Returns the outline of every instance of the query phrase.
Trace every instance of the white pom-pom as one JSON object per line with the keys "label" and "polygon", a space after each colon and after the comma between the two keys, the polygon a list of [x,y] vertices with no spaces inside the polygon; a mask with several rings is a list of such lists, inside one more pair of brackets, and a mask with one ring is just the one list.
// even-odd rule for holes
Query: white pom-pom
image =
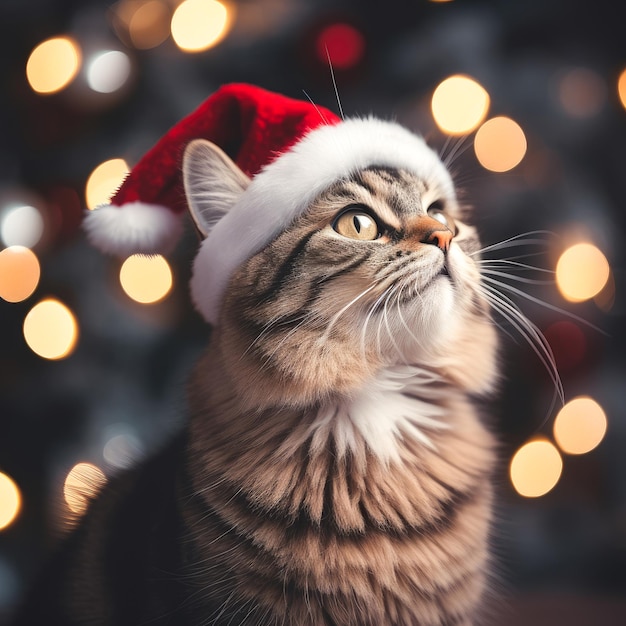
{"label": "white pom-pom", "polygon": [[83,222],[83,226],[91,243],[103,252],[120,256],[124,256],[137,253],[152,254],[163,254],[172,250],[181,236],[182,224],[180,217],[168,208],[160,205],[133,202],[121,206],[104,205],[87,212]]}

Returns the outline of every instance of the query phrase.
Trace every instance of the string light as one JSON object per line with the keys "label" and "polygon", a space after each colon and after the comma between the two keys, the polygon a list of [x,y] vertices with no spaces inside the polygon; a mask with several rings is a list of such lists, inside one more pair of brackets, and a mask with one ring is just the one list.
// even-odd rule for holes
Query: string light
{"label": "string light", "polygon": [[64,482],[63,491],[64,498],[67,505],[72,512],[78,515],[84,514],[87,509],[90,502],[98,493],[106,482],[106,477],[100,468],[93,464],[81,462],[77,464],[69,471]]}
{"label": "string light", "polygon": [[578,455],[587,453],[597,447],[604,438],[607,428],[607,420],[604,410],[596,401],[589,397],[581,396],[572,400],[562,407],[554,421],[553,430],[555,439],[560,449],[567,454]]}
{"label": "string light", "polygon": [[120,282],[125,292],[131,299],[144,304],[150,304],[155,303],[165,298],[172,288],[173,281],[171,269],[165,258],[160,255],[148,256],[138,254],[128,257],[120,269]]}
{"label": "string light", "polygon": [[556,281],[558,289],[566,300],[573,302],[581,302],[592,298],[602,291],[609,278],[610,268],[607,260],[603,253],[595,246],[589,243],[578,243],[565,250],[561,255],[556,266]]}
{"label": "string light", "polygon": [[486,121],[477,131],[474,141],[474,148],[476,156],[481,165],[490,171],[499,172],[505,172],[511,170],[520,163],[526,154],[527,144],[524,132],[516,122],[506,116],[499,116]]}
{"label": "string light", "polygon": [[476,129],[486,117],[490,104],[490,98],[488,92],[476,81],[468,76],[460,75],[454,75],[442,81],[434,91],[431,102],[431,108],[434,119],[439,128],[445,133],[453,135],[461,135],[469,133]]}
{"label": "string light", "polygon": [[41,357],[52,360],[64,359],[73,352],[78,338],[78,325],[74,316],[70,309],[57,300],[50,298],[41,301],[32,308],[26,316],[23,325],[23,333],[26,341],[31,350]]}
{"label": "string light", "polygon": [[176,8],[171,21],[171,33],[175,43],[182,51],[194,53],[206,50],[216,45],[223,40],[228,33],[232,22],[232,14],[233,10],[231,6],[217,0],[185,0]]}
{"label": "string light", "polygon": [[8,302],[20,302],[28,298],[35,290],[40,280],[40,266],[37,256],[28,248],[21,246],[12,246],[0,251],[0,297]]}
{"label": "string light", "polygon": [[22,501],[20,491],[16,484],[8,475],[0,472],[0,531],[11,525],[17,517],[20,511]]}
{"label": "string light", "polygon": [[87,180],[85,194],[87,207],[91,210],[103,204],[107,204],[112,196],[120,186],[130,170],[126,162],[120,158],[114,158],[106,161],[97,166],[92,172]]}
{"label": "string light", "polygon": [[539,497],[544,495],[554,488],[561,476],[563,464],[559,451],[550,441],[543,439],[536,439],[525,444],[519,448],[513,457],[510,464],[510,479],[516,491],[524,497]]}
{"label": "string light", "polygon": [[80,69],[81,59],[81,53],[79,45],[71,37],[57,37],[46,40],[34,48],[27,61],[26,70],[27,79],[31,87],[35,92],[43,94],[50,94],[60,91],[70,84]]}

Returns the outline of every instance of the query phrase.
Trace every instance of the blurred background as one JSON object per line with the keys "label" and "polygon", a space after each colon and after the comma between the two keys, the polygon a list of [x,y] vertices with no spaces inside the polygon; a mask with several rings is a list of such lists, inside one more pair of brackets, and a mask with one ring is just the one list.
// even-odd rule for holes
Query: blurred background
{"label": "blurred background", "polygon": [[[493,624],[626,624],[626,399],[625,352],[626,38],[619,2],[549,0],[501,1],[334,0],[3,0],[0,9],[0,397],[0,624],[4,621],[67,525],[67,513],[84,511],[87,487],[142,458],[180,426],[186,375],[206,341],[207,329],[190,305],[187,285],[196,243],[191,227],[175,252],[166,258],[107,259],[88,245],[79,226],[83,212],[105,202],[132,165],[174,124],[225,82],[246,81],[340,111],[327,61],[330,55],[345,116],[374,113],[421,132],[450,165],[464,202],[470,203],[489,258],[484,284],[503,293],[498,321],[503,330],[502,389],[493,405],[501,450],[494,545],[503,599],[494,606]],[[518,305],[537,326],[522,337],[513,309]],[[562,399],[548,363],[551,350],[564,386]]]}

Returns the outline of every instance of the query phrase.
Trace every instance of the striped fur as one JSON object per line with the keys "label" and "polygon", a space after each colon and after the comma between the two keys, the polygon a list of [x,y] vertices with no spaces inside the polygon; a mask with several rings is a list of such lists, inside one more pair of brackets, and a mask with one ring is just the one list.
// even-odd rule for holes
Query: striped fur
{"label": "striped fur", "polygon": [[[152,463],[113,480],[93,505],[78,532],[47,587],[45,613],[32,612],[22,624],[168,624],[272,626],[476,625],[489,574],[489,534],[492,499],[493,438],[480,419],[472,399],[491,390],[496,376],[496,337],[471,254],[480,248],[474,230],[463,223],[457,201],[435,180],[422,180],[404,171],[370,167],[332,185],[270,244],[239,267],[230,280],[218,324],[189,384],[189,423],[186,435]],[[362,210],[378,222],[381,236],[369,242],[348,238],[335,231],[336,218],[347,206]],[[449,228],[436,222],[440,210],[447,214]],[[123,528],[125,506],[136,516]],[[207,200],[194,198],[189,188],[191,206]]]}
{"label": "striped fur", "polygon": [[[413,225],[435,201],[459,221],[461,217],[454,198],[442,198],[436,181],[422,181],[403,171],[373,168],[341,181],[322,194],[300,219],[235,273],[207,354],[192,380],[190,472],[194,487],[185,518],[196,550],[195,573],[202,589],[211,589],[209,604],[218,623],[266,624],[405,624],[472,624],[488,577],[488,539],[492,492],[490,478],[494,456],[492,437],[479,420],[469,396],[490,390],[494,377],[495,336],[486,305],[478,292],[479,274],[466,253],[479,247],[473,230],[459,223],[457,236],[446,256],[435,246],[425,244]],[[366,207],[386,229],[379,239],[369,242],[345,240],[331,228],[338,211],[347,206]],[[444,263],[449,276],[440,276]]]}

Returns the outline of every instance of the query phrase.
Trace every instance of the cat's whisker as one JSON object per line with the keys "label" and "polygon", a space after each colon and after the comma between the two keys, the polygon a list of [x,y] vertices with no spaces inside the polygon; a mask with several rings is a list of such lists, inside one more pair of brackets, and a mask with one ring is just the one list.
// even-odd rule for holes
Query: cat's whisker
{"label": "cat's whisker", "polygon": [[[361,330],[360,347],[363,360],[367,360],[366,338],[367,330],[370,321],[376,310],[384,299],[389,288],[388,288],[383,291],[383,292],[374,302],[370,307]],[[380,356],[381,354],[381,348],[379,343],[378,348]]]}
{"label": "cat's whisker", "polygon": [[[485,279],[486,276],[496,276],[507,279],[512,281],[535,285],[543,285],[554,284],[554,280],[541,280],[528,278],[511,274],[494,269],[486,268],[482,268],[481,273]],[[494,281],[497,284],[503,284],[494,279],[489,279]]]}
{"label": "cat's whisker", "polygon": [[334,326],[345,312],[357,302],[375,288],[376,284],[372,284],[368,288],[364,290],[349,302],[333,316],[327,326],[326,330],[320,338],[320,343],[325,343],[329,338],[332,330]]}
{"label": "cat's whisker", "polygon": [[452,146],[449,153],[445,157],[441,158],[444,164],[448,169],[453,164],[455,160],[459,157],[471,147],[472,143],[468,141],[469,135],[461,135],[455,142]]}
{"label": "cat's whisker", "polygon": [[337,84],[333,67],[329,51],[327,46],[325,46],[326,53],[330,71],[331,77],[332,82],[334,90],[341,119],[345,120],[344,113],[339,94]]}
{"label": "cat's whisker", "polygon": [[516,269],[540,272],[544,273],[555,274],[554,270],[515,261],[516,260],[506,259],[479,259],[475,261],[479,266],[487,266],[496,267],[504,266],[505,268],[512,267]]}
{"label": "cat's whisker", "polygon": [[[419,343],[418,339],[411,328],[410,328],[405,319],[403,314],[402,309],[401,299],[404,291],[409,288],[409,284],[402,284],[400,289],[396,297],[396,307],[400,321],[402,325],[412,339],[417,343]],[[421,294],[418,294],[420,298],[421,300]]]}
{"label": "cat's whisker", "polygon": [[[505,290],[526,299],[538,305],[572,319],[606,336],[606,332],[582,318],[566,310],[531,295],[520,289],[491,277],[483,275],[483,280],[493,285],[497,288]],[[539,281],[535,284],[542,284],[542,281]],[[513,277],[507,276],[507,278],[515,279]],[[521,280],[518,276],[517,280]]]}
{"label": "cat's whisker", "polygon": [[400,289],[402,285],[395,285],[388,293],[384,303],[383,309],[382,322],[379,322],[379,333],[381,324],[384,323],[388,336],[396,351],[400,360],[404,361],[403,353],[399,346],[395,340],[395,334],[389,322],[388,307],[392,299]]}
{"label": "cat's whisker", "polygon": [[473,256],[484,253],[488,251],[494,251],[512,247],[517,247],[527,245],[546,245],[545,239],[535,238],[535,236],[544,234],[547,235],[555,236],[554,232],[543,230],[537,230],[516,235],[501,241],[481,248],[470,253],[469,256]]}
{"label": "cat's whisker", "polygon": [[493,288],[487,285],[483,285],[481,291],[493,308],[501,314],[520,334],[524,338],[543,364],[555,387],[556,393],[563,404],[565,400],[563,387],[552,350],[541,330],[522,313],[516,305]]}

